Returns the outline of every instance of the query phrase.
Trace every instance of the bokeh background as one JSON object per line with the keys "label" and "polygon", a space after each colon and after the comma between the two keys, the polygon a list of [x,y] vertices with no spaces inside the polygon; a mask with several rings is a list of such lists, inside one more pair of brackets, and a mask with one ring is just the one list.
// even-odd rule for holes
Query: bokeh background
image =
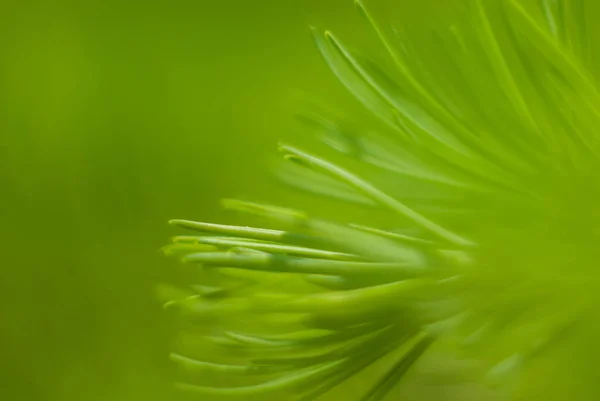
{"label": "bokeh background", "polygon": [[297,135],[303,142],[292,113],[308,101],[336,103],[342,92],[314,49],[307,25],[312,24],[356,36],[356,23],[364,26],[349,0],[317,0],[127,1],[5,0],[0,3],[0,214],[3,257],[0,293],[0,400],[174,400],[168,386],[171,376],[166,354],[171,330],[152,291],[169,264],[157,252],[173,232],[166,223],[171,217],[213,221],[229,219],[219,208],[218,198],[231,196],[276,200],[286,198],[266,173],[278,138]]}

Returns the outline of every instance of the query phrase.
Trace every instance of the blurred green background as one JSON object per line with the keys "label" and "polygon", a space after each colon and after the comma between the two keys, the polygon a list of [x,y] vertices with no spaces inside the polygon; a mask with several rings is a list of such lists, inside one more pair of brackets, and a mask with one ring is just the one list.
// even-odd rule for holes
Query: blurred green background
{"label": "blurred green background", "polygon": [[168,263],[156,252],[174,232],[165,224],[170,217],[213,221],[227,219],[218,206],[218,198],[239,195],[277,201],[279,194],[266,173],[277,139],[296,130],[293,113],[310,96],[330,102],[340,89],[322,62],[310,39],[308,24],[353,32],[360,21],[350,0],[108,1],[3,1],[0,7],[0,164],[3,259],[0,302],[1,369],[0,400],[172,400],[168,384],[171,376],[166,358],[170,328],[152,291]]}

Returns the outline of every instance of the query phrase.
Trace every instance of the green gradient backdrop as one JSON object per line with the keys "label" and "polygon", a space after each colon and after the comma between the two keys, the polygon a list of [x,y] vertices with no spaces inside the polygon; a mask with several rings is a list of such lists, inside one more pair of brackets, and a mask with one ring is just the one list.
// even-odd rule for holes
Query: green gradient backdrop
{"label": "green gradient backdrop", "polygon": [[223,219],[216,200],[224,196],[276,193],[264,172],[276,139],[290,131],[294,124],[291,114],[307,93],[330,100],[329,90],[339,90],[311,44],[307,23],[353,32],[357,17],[350,0],[224,1],[127,1],[83,2],[23,0],[0,4],[0,164],[3,261],[0,289],[1,400],[156,400],[173,399],[168,393],[169,370],[166,362],[168,326],[151,290],[167,264],[156,252],[171,233],[165,222],[174,216],[212,220]]}

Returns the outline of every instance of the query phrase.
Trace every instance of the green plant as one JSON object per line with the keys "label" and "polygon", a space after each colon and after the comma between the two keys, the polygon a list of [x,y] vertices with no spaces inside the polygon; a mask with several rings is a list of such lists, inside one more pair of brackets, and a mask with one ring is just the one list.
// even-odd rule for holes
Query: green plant
{"label": "green plant", "polygon": [[314,31],[315,42],[334,74],[378,121],[376,133],[355,134],[318,115],[304,116],[343,157],[332,156],[360,168],[360,175],[286,143],[279,146],[286,160],[279,177],[303,189],[387,213],[387,227],[333,222],[290,209],[236,200],[223,201],[224,207],[265,219],[268,229],[173,220],[171,224],[202,234],[176,237],[164,250],[192,266],[196,275],[190,292],[175,297],[166,305],[186,322],[174,359],[193,381],[179,386],[184,391],[219,400],[314,400],[377,362],[370,387],[356,400],[381,401],[424,354],[445,348],[479,364],[469,379],[510,390],[505,396],[514,398],[587,399],[595,387],[596,330],[598,229],[600,93],[597,82],[599,56],[595,44],[600,31],[594,24],[600,5],[591,0],[467,0],[448,7],[432,2],[404,7],[404,25],[390,29],[359,0],[355,4],[377,34],[389,58],[381,64],[348,49],[334,34]]}

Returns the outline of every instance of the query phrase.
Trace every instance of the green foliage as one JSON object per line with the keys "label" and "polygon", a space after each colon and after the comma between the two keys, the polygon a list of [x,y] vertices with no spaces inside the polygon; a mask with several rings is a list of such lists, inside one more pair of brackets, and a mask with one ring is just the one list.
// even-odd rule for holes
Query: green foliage
{"label": "green foliage", "polygon": [[[368,132],[358,133],[315,113],[302,116],[335,154],[332,162],[289,145],[280,145],[285,164],[277,175],[285,182],[306,191],[349,202],[364,211],[366,225],[332,221],[302,211],[237,200],[223,201],[225,207],[262,221],[270,229],[173,220],[174,225],[197,232],[196,236],[178,236],[164,251],[186,263],[193,293],[167,301],[167,309],[181,318],[183,328],[172,359],[183,369],[182,391],[217,400],[315,400],[376,364],[367,389],[354,400],[382,401],[426,354],[449,348],[463,359],[479,363],[470,379],[509,399],[567,399],[586,399],[596,388],[595,374],[589,374],[595,359],[597,284],[598,196],[600,101],[595,17],[600,16],[599,6],[591,0],[537,1],[513,0],[468,0],[451,9],[429,2],[394,5],[402,18],[377,16],[363,1],[355,1],[386,55],[382,60],[352,50],[333,34],[312,29],[317,46],[333,74],[377,121]],[[563,367],[557,373],[549,373],[541,360]],[[386,223],[368,222],[375,212],[385,214]],[[337,160],[353,168],[340,168]]]}

